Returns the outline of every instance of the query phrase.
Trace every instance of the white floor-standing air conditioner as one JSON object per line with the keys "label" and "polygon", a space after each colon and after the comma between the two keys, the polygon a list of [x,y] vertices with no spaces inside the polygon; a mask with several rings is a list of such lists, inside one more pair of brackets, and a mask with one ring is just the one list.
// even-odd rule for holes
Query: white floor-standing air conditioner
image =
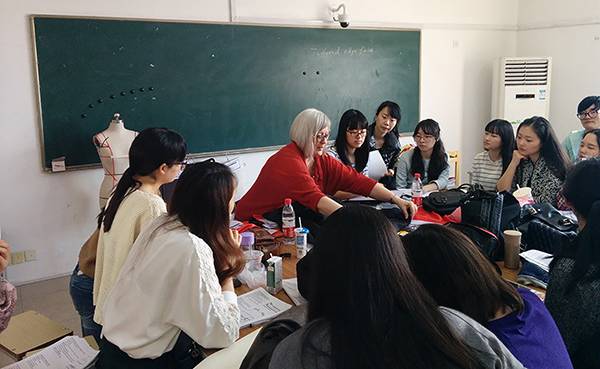
{"label": "white floor-standing air conditioner", "polygon": [[503,57],[495,62],[492,101],[492,119],[500,118],[516,124],[531,116],[540,116],[548,118],[550,105],[551,79],[551,71],[552,61],[550,57]]}

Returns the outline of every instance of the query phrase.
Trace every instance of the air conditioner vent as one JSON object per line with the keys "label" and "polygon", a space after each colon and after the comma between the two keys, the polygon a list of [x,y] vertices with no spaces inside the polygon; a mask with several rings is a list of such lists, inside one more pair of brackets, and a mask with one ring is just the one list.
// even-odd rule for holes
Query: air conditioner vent
{"label": "air conditioner vent", "polygon": [[506,60],[504,70],[504,86],[511,86],[542,85],[548,84],[548,75],[549,63],[547,59],[515,59],[513,60]]}

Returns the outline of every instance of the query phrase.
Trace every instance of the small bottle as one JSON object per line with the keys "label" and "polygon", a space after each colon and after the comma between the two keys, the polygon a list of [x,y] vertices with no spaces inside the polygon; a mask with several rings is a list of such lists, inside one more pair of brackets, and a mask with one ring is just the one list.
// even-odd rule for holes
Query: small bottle
{"label": "small bottle", "polygon": [[416,173],[415,172],[413,181],[411,187],[412,202],[417,206],[421,206],[422,203],[423,187],[421,180],[421,176],[420,173]]}
{"label": "small bottle", "polygon": [[282,231],[285,238],[289,241],[293,242],[295,237],[295,230],[296,226],[294,210],[292,206],[292,201],[289,197],[284,200],[284,206],[282,210]]}
{"label": "small bottle", "polygon": [[254,248],[254,244],[255,240],[254,233],[250,232],[244,232],[239,236],[241,236],[240,247],[243,251],[247,251],[255,249]]}

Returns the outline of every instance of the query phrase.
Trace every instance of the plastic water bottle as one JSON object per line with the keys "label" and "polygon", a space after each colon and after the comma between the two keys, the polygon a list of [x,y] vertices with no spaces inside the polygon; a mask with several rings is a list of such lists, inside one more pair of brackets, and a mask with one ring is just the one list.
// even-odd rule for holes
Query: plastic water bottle
{"label": "plastic water bottle", "polygon": [[287,241],[293,242],[295,238],[295,230],[296,226],[294,210],[292,206],[292,201],[289,197],[284,200],[284,206],[282,210],[282,231]]}
{"label": "plastic water bottle", "polygon": [[423,187],[420,173],[415,173],[414,178],[412,182],[411,188],[412,202],[416,205],[420,207],[422,203]]}

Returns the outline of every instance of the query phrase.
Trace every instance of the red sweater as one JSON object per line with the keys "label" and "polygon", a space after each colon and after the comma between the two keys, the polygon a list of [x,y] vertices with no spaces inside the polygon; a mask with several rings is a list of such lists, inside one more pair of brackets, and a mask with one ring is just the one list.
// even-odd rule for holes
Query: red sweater
{"label": "red sweater", "polygon": [[318,202],[323,196],[332,195],[339,191],[344,191],[361,195],[368,196],[377,182],[357,172],[329,155],[315,155],[314,174],[311,176],[304,160],[303,154],[296,144],[292,142],[282,148],[267,160],[254,184],[236,205],[236,218],[240,220],[249,220],[253,214],[264,214],[283,206],[284,198],[289,198],[316,212]]}

